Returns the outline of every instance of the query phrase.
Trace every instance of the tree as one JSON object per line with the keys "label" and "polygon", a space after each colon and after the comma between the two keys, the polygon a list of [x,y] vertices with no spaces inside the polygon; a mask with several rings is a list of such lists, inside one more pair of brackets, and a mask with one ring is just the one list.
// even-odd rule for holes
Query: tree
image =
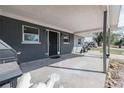
{"label": "tree", "polygon": [[99,33],[95,33],[93,37],[94,41],[96,41],[97,45],[100,46],[101,46],[101,44],[103,41],[103,33],[101,32],[97,32]]}

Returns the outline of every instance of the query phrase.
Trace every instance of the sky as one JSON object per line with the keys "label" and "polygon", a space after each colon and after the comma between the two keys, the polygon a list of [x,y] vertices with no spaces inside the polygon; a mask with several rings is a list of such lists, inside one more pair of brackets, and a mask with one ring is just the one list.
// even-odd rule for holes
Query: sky
{"label": "sky", "polygon": [[124,26],[124,6],[121,6],[120,17],[119,18],[119,22],[118,26],[121,27],[119,26]]}
{"label": "sky", "polygon": [[[119,20],[118,27],[124,26],[124,6],[121,6],[121,8]],[[121,28],[123,29],[119,29],[118,31],[114,31],[112,32],[117,33],[123,35],[124,35],[124,28]]]}

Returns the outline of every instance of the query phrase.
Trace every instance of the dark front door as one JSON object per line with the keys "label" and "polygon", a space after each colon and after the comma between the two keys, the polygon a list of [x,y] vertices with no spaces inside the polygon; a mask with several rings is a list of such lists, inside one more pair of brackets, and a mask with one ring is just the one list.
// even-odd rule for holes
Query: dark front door
{"label": "dark front door", "polygon": [[58,33],[54,32],[49,31],[49,56],[56,55],[57,55],[57,34]]}

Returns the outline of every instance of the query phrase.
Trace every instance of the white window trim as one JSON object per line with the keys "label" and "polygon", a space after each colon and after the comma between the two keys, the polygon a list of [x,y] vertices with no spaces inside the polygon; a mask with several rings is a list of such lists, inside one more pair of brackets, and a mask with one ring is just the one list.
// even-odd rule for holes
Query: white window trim
{"label": "white window trim", "polygon": [[[40,29],[36,27],[29,26],[25,25],[22,25],[22,44],[41,44],[40,39]],[[33,29],[38,29],[38,34],[39,36],[38,41],[25,41],[24,38],[24,27],[35,28]]]}
{"label": "white window trim", "polygon": [[29,41],[23,41],[22,44],[41,44],[41,42],[37,42]]}
{"label": "white window trim", "polygon": [[69,36],[69,42],[64,42],[64,36],[63,39],[63,44],[70,44],[70,34]]}
{"label": "white window trim", "polygon": [[70,44],[70,42],[64,42],[64,44]]}

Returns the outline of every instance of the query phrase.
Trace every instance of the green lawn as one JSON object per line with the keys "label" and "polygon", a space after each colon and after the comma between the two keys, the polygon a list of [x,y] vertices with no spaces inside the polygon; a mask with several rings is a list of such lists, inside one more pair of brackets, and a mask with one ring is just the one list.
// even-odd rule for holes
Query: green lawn
{"label": "green lawn", "polygon": [[[117,48],[117,50],[119,46],[111,45],[112,48]],[[124,46],[121,46],[121,49],[124,49]]]}
{"label": "green lawn", "polygon": [[[110,49],[110,52],[113,54],[124,55],[124,49],[122,49],[116,48],[118,49],[114,48],[116,49]],[[101,48],[94,48],[91,50],[95,51],[99,51],[102,52],[104,50]]]}

